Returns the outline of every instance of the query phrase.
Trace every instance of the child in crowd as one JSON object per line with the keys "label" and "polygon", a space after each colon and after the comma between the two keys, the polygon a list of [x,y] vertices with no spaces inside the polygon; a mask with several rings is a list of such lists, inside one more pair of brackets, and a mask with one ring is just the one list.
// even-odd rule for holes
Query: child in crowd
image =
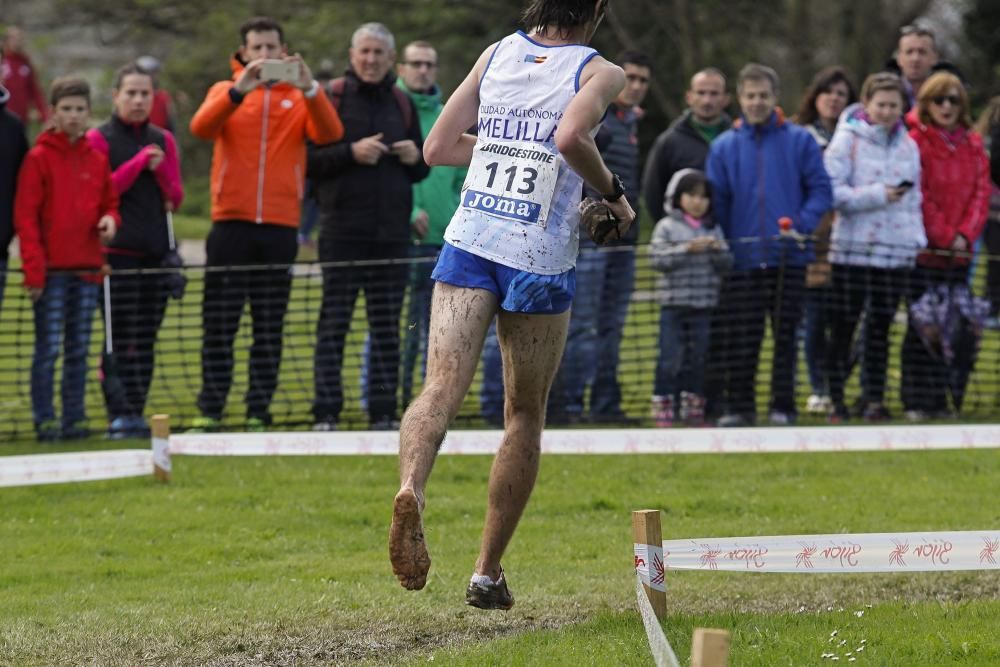
{"label": "child in crowd", "polygon": [[[703,396],[704,370],[710,335],[711,312],[717,303],[723,274],[731,267],[732,259],[722,233],[710,216],[711,196],[710,185],[704,173],[693,169],[683,169],[674,174],[667,187],[664,207],[669,214],[658,222],[653,232],[650,248],[651,265],[662,274],[657,280],[655,296],[661,307],[659,352],[652,403],[652,415],[657,427],[670,427],[677,417],[690,425],[703,425],[705,400]],[[687,378],[680,377],[680,369],[686,366],[691,370]]]}
{"label": "child in crowd", "polygon": [[[35,344],[31,372],[31,403],[38,441],[88,438],[84,401],[88,352],[93,318],[99,299],[103,253],[101,242],[113,239],[119,220],[118,205],[107,157],[94,150],[84,138],[90,111],[90,88],[85,80],[64,77],[53,82],[50,95],[52,127],[42,133],[22,164],[15,203],[15,229],[20,241],[24,283],[34,306]],[[61,346],[63,350],[62,388],[62,420],[57,422],[53,402],[53,376]]]}

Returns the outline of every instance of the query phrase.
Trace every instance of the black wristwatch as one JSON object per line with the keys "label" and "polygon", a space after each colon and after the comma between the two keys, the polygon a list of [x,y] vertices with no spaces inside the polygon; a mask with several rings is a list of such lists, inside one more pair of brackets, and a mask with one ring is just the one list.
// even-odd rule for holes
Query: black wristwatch
{"label": "black wristwatch", "polygon": [[621,199],[625,192],[624,184],[618,174],[612,173],[614,190],[612,194],[603,194],[603,200],[610,202],[616,202]]}

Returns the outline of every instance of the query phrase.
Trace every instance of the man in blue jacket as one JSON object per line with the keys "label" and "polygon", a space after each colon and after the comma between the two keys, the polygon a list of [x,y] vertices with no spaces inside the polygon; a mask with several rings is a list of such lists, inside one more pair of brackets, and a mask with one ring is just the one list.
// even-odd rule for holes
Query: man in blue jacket
{"label": "man in blue jacket", "polygon": [[[755,380],[766,315],[770,316],[774,348],[771,379],[770,422],[779,426],[795,421],[794,378],[796,357],[795,330],[801,317],[805,267],[813,258],[812,248],[795,237],[812,233],[823,214],[832,208],[832,189],[818,145],[805,130],[787,121],[776,104],[780,82],[773,68],[751,63],[743,68],[736,83],[742,118],[712,144],[705,169],[713,187],[713,213],[727,238],[735,259],[733,269],[722,292],[719,311],[727,315],[720,329],[725,359],[716,360],[723,369],[725,413],[719,426],[742,426],[756,422]],[[792,227],[783,233],[779,223],[782,218],[789,218]]]}

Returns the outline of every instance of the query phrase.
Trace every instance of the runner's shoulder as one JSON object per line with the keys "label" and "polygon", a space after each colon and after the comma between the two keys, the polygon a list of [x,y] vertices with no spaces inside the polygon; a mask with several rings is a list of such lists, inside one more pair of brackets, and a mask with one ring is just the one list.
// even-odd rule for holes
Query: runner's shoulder
{"label": "runner's shoulder", "polygon": [[580,74],[580,87],[582,88],[595,78],[609,84],[619,83],[624,87],[625,79],[624,70],[619,66],[607,60],[599,54],[588,60]]}

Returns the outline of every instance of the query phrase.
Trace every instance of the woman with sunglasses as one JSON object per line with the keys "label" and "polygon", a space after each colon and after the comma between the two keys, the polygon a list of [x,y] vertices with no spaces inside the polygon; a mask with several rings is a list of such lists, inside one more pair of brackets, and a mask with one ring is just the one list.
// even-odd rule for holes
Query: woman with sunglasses
{"label": "woman with sunglasses", "polygon": [[[942,284],[959,284],[967,281],[972,248],[985,227],[991,189],[989,163],[980,135],[971,129],[968,96],[959,78],[948,72],[940,72],[930,77],[919,90],[916,107],[909,113],[910,135],[918,145],[921,161],[922,208],[928,247],[919,257],[907,294],[910,304],[919,299],[927,290]],[[950,368],[953,376],[964,378],[957,387],[949,379],[949,368],[925,348],[918,335],[911,317],[903,343],[902,356],[902,398],[907,419],[919,422],[929,417],[948,415],[947,392],[950,385],[953,397],[962,397],[970,368]],[[960,400],[953,406],[956,412],[961,408]]]}

